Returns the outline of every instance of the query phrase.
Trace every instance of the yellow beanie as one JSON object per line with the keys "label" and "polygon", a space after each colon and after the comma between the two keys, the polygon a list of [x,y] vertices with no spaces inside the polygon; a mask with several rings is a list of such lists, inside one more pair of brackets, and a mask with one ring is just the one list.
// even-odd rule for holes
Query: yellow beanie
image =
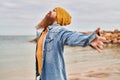
{"label": "yellow beanie", "polygon": [[69,25],[71,22],[71,17],[69,13],[64,9],[60,7],[56,7],[57,19],[57,23],[61,25],[62,26]]}

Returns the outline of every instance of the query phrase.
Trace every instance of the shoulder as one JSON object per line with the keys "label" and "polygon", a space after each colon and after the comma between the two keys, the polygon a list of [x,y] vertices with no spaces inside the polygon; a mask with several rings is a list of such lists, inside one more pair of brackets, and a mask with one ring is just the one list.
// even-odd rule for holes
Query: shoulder
{"label": "shoulder", "polygon": [[67,29],[63,27],[65,26],[60,26],[59,24],[55,24],[57,25],[52,25],[48,27],[49,31],[52,32],[59,32],[67,30]]}

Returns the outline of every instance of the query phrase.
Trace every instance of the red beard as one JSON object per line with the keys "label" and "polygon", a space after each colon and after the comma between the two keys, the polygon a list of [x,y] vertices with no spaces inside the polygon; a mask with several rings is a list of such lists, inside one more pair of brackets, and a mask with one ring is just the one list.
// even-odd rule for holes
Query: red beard
{"label": "red beard", "polygon": [[39,24],[38,23],[37,29],[41,28],[45,28],[48,27],[48,26],[53,24],[56,19],[57,18],[52,18],[50,13],[49,12]]}

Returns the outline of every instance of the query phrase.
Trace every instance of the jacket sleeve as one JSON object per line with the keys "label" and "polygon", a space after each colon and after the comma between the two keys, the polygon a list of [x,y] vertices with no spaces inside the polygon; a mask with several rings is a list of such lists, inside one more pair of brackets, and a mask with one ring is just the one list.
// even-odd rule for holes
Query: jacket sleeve
{"label": "jacket sleeve", "polygon": [[94,38],[95,40],[95,36],[96,32],[94,32],[89,35],[77,32],[70,31],[65,29],[65,30],[62,31],[61,39],[62,39],[64,45],[73,46],[84,46],[82,47],[90,45],[90,43]]}

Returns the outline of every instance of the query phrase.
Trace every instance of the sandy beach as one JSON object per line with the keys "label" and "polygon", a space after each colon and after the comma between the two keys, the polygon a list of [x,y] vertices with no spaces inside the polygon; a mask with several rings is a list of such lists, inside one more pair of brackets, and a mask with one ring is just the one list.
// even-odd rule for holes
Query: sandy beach
{"label": "sandy beach", "polygon": [[119,80],[120,78],[120,67],[118,66],[110,66],[112,67],[109,66],[107,67],[103,67],[105,68],[101,67],[97,68],[98,69],[93,69],[81,72],[72,72],[68,74],[68,80]]}
{"label": "sandy beach", "polygon": [[[67,68],[67,72],[68,80],[120,80],[120,54],[119,54],[120,52],[119,47],[115,46],[111,46],[115,48],[110,48],[110,47],[105,49],[102,53],[99,53],[95,51],[90,48],[88,48],[88,47],[84,49],[85,48],[80,49],[82,50],[82,52],[78,52],[80,51],[79,47],[75,47],[75,52],[71,54],[75,55],[70,57],[66,56],[69,58],[66,61]],[[79,55],[83,56],[81,60]],[[70,53],[72,49],[69,49]],[[68,54],[67,52],[66,55]],[[89,53],[88,51],[89,49]],[[111,52],[108,52],[109,51]]]}

